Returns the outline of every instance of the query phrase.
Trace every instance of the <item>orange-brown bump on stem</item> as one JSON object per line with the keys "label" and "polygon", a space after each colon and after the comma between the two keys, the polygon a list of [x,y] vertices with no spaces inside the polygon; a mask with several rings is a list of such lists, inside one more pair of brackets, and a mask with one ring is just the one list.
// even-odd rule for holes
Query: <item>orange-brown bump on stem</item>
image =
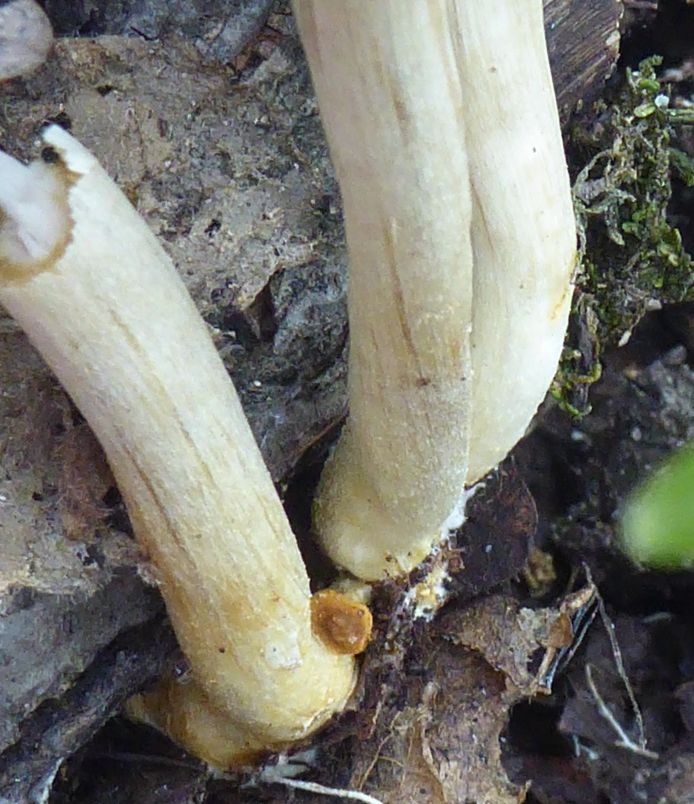
{"label": "orange-brown bump on stem", "polygon": [[368,607],[335,590],[327,589],[314,594],[311,600],[311,608],[312,628],[315,635],[334,653],[342,655],[358,655],[366,649],[370,640],[373,626],[373,617]]}

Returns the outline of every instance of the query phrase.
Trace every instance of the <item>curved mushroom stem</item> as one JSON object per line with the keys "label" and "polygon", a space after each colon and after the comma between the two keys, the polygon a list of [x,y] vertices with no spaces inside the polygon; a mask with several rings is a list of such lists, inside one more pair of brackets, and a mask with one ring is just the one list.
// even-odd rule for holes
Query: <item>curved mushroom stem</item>
{"label": "curved mushroom stem", "polygon": [[546,48],[541,0],[487,0],[483,3],[455,0],[458,25],[454,33],[466,112],[466,141],[473,201],[472,238],[475,263],[472,350],[474,380],[467,485],[471,485],[497,465],[523,435],[554,378],[564,341],[573,292],[577,253],[576,229],[569,178]]}
{"label": "curved mushroom stem", "polygon": [[343,198],[350,263],[349,286],[350,349],[349,382],[350,418],[320,483],[313,524],[331,559],[358,577],[372,580],[409,571],[429,553],[461,501],[463,489],[495,466],[522,435],[550,385],[560,355],[570,304],[575,254],[575,230],[569,184],[544,40],[541,0],[429,0],[425,2],[338,0],[293,0]]}
{"label": "curved mushroom stem", "polygon": [[349,252],[349,297],[350,345],[348,386],[350,417],[334,454],[324,470],[314,511],[316,528],[331,559],[362,579],[405,573],[428,555],[445,519],[462,493],[466,473],[471,394],[470,336],[472,316],[471,196],[460,83],[453,40],[448,34],[445,2],[297,0],[295,9],[342,194]]}
{"label": "curved mushroom stem", "polygon": [[[194,683],[169,685],[165,699],[178,698],[177,709],[195,713],[175,735],[202,757],[222,767],[244,760],[254,752],[278,748],[306,736],[342,708],[354,684],[354,658],[338,654],[313,631],[309,581],[290,527],[229,378],[196,309],[171,262],[139,216],[89,152],[61,129],[52,126],[42,136],[53,149],[54,163],[24,167],[2,154],[0,165],[0,300],[29,336],[81,410],[103,446],[128,509],[135,532],[155,572],[180,644],[190,663]],[[151,721],[165,723],[168,715],[155,711],[161,691],[139,701],[138,712]],[[208,715],[198,704],[205,700]]]}

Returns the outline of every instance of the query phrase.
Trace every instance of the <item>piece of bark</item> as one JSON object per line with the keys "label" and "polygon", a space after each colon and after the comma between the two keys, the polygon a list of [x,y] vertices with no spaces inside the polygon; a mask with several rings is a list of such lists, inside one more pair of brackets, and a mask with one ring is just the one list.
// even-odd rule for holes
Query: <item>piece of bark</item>
{"label": "piece of bark", "polygon": [[14,745],[0,757],[0,801],[20,804],[46,801],[51,787],[62,760],[81,748],[126,699],[148,681],[157,678],[177,648],[175,636],[163,617],[122,634],[111,644],[97,655],[87,670],[61,698],[45,703],[22,724],[20,737]]}
{"label": "piece of bark", "polygon": [[184,35],[206,61],[232,62],[260,32],[277,0],[205,0],[201,2],[186,0],[136,0],[126,3],[121,0],[44,0],[44,5],[57,34],[76,35],[80,33],[91,36],[105,35],[123,35],[138,36],[148,41],[165,40],[172,34]]}
{"label": "piece of bark", "polygon": [[102,649],[124,629],[148,620],[162,606],[156,593],[142,584],[136,569],[139,553],[131,539],[106,530],[89,542],[71,541],[63,530],[59,512],[65,464],[61,450],[71,426],[71,404],[20,332],[0,335],[0,363],[4,387],[0,399],[0,552],[0,752],[16,739],[22,719],[48,697],[59,697]]}
{"label": "piece of bark", "polygon": [[620,24],[623,13],[622,0],[544,0],[545,27],[550,61],[562,124],[566,123],[573,112],[587,106],[598,97],[607,79],[612,75],[619,56],[620,40]]}
{"label": "piece of bark", "polygon": [[537,514],[532,496],[511,460],[507,460],[487,478],[467,504],[465,525],[454,541],[453,552],[459,560],[451,563],[451,575],[450,586],[457,596],[465,600],[484,593],[504,582],[519,576],[527,563],[530,549],[537,526]]}

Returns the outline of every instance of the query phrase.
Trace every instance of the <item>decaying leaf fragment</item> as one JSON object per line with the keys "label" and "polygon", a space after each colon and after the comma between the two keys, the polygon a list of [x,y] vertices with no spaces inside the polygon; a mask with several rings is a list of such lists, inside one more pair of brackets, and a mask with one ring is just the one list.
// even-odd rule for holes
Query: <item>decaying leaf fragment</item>
{"label": "decaying leaf fragment", "polygon": [[451,804],[475,801],[481,804],[514,804],[524,801],[528,786],[510,783],[503,766],[500,738],[506,728],[513,705],[542,691],[542,659],[555,657],[557,647],[573,639],[567,608],[522,609],[514,598],[495,594],[469,606],[451,605],[430,629],[414,629],[410,654],[389,674],[383,666],[365,669],[382,693],[378,703],[371,702],[372,720],[364,712],[361,726],[365,729],[355,744],[355,758],[349,788],[366,792],[385,802]]}

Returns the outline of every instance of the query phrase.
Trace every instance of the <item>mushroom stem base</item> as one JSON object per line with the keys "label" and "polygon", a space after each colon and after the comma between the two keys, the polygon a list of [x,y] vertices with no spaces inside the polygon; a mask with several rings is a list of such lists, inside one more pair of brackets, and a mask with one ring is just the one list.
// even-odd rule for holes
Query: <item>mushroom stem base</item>
{"label": "mushroom stem base", "polygon": [[273,745],[268,740],[244,730],[225,713],[211,702],[197,682],[188,679],[180,680],[164,676],[148,691],[131,697],[126,704],[126,713],[132,719],[156,728],[179,745],[211,766],[223,770],[256,764],[263,754],[284,749],[288,743]]}

